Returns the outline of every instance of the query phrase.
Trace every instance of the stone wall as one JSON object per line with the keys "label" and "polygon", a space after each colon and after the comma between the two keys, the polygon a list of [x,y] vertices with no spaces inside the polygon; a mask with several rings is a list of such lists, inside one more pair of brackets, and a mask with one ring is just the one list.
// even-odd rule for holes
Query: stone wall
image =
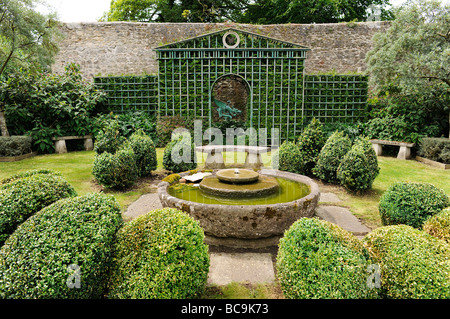
{"label": "stone wall", "polygon": [[222,23],[215,24],[193,23],[144,23],[122,22],[100,22],[96,23],[67,23],[62,26],[62,30],[65,35],[60,44],[60,51],[55,60],[52,70],[57,73],[62,72],[66,64],[74,62],[80,64],[82,73],[88,78],[100,75],[104,76],[108,75],[151,74],[157,73],[156,53],[152,50],[160,45],[198,36],[207,33],[231,27],[306,46],[312,48],[305,63],[307,73],[313,73],[335,71],[339,73],[360,72],[366,70],[365,57],[366,53],[371,49],[372,37],[375,32],[386,30],[389,26],[389,22],[371,22],[327,24],[308,24],[262,25],[230,24]]}

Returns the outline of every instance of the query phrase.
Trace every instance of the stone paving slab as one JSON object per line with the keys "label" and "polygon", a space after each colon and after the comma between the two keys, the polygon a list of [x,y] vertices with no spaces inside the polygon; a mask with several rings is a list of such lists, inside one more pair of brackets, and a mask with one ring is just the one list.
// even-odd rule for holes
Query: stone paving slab
{"label": "stone paving slab", "polygon": [[157,193],[150,193],[143,195],[136,201],[132,203],[124,214],[126,217],[135,218],[139,216],[147,213],[152,210],[162,208],[162,205],[160,201]]}
{"label": "stone paving slab", "polygon": [[275,276],[273,267],[272,256],[270,253],[217,253],[210,253],[210,269],[207,284],[210,285],[226,285],[232,282],[261,283],[271,283],[275,281]]}
{"label": "stone paving slab", "polygon": [[321,205],[316,208],[316,216],[332,223],[336,224],[346,230],[352,232],[356,236],[363,236],[370,232],[370,229],[364,225],[346,208],[341,207],[337,206],[331,206]]}
{"label": "stone paving slab", "polygon": [[336,194],[332,193],[321,193],[320,195],[319,202],[340,202],[342,201]]}

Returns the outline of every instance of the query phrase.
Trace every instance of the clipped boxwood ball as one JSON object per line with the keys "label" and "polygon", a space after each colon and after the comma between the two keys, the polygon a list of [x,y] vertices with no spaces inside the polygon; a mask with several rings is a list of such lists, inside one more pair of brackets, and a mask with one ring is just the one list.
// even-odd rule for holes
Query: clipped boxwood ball
{"label": "clipped boxwood ball", "polygon": [[122,219],[119,205],[114,197],[102,194],[89,194],[82,196],[63,199],[45,208],[20,225],[17,229],[8,239],[0,251],[0,298],[29,299],[102,298],[105,292],[116,233],[122,223]]}
{"label": "clipped boxwood ball", "polygon": [[184,212],[171,208],[166,208],[152,211],[129,222],[119,231],[116,246],[116,254],[111,278],[109,298],[131,299],[175,299],[192,298],[202,292],[205,286],[209,270],[209,263],[208,248],[204,241],[204,233],[199,224]]}
{"label": "clipped boxwood ball", "polygon": [[420,229],[425,220],[431,216],[437,214],[450,205],[450,200],[444,191],[428,183],[397,182],[390,186],[381,197],[379,204],[379,212],[383,225],[388,225],[405,224]]}
{"label": "clipped boxwood ball", "polygon": [[315,218],[301,218],[292,225],[285,233],[279,244],[279,250],[277,258],[277,275],[284,294],[287,298],[298,299],[331,299],[373,298],[377,297],[377,290],[369,287],[367,283],[368,274],[367,270],[371,262],[368,252],[357,238],[347,231],[334,224]]}
{"label": "clipped boxwood ball", "polygon": [[131,187],[138,178],[138,173],[135,159],[135,155],[132,149],[128,144],[113,154],[104,151],[102,154],[96,154],[93,165],[93,175],[100,184],[107,188],[121,190]]}
{"label": "clipped boxwood ball", "polygon": [[6,184],[0,184],[0,246],[14,232],[16,228],[28,218],[45,207],[63,198],[71,197],[77,195],[75,190],[63,177],[50,173],[46,173],[42,174],[37,171],[32,171],[15,175],[8,179]]}
{"label": "clipped boxwood ball", "polygon": [[450,244],[450,207],[445,209],[441,212],[428,218],[423,225],[423,230],[429,234],[435,237],[443,240]]}
{"label": "clipped boxwood ball", "polygon": [[381,288],[384,296],[388,298],[403,299],[434,299],[441,298],[446,299],[450,298],[450,246],[444,241],[436,238],[422,231],[406,225],[394,225],[377,228],[364,237],[364,242],[370,252],[373,259],[379,266],[381,277]]}
{"label": "clipped boxwood ball", "polygon": [[278,166],[278,170],[290,172],[295,173],[301,173],[303,168],[303,163],[298,145],[294,142],[284,141],[279,148],[278,152],[274,154],[273,159],[273,168]]}

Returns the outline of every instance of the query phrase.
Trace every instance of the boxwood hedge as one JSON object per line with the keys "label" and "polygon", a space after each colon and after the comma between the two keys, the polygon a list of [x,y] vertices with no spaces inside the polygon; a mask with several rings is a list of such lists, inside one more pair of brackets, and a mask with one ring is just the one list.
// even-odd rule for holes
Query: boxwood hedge
{"label": "boxwood hedge", "polygon": [[398,182],[391,185],[380,198],[379,205],[379,212],[383,225],[388,225],[405,224],[420,229],[425,220],[431,216],[437,214],[450,205],[450,200],[444,191],[431,184],[427,183]]}
{"label": "boxwood hedge", "polygon": [[407,225],[394,225],[377,228],[365,236],[364,242],[372,257],[379,264],[381,275],[381,289],[387,298],[408,299],[425,299],[450,298],[450,246],[444,241],[436,238],[422,231]]}
{"label": "boxwood hedge", "polygon": [[35,169],[37,170],[32,170],[18,173],[10,176],[1,180],[0,181],[0,185],[9,183],[16,180],[34,175],[39,174],[47,174],[57,176],[61,176],[61,174],[52,170],[46,169]]}
{"label": "boxwood hedge", "polygon": [[360,241],[350,233],[336,225],[316,218],[301,218],[290,227],[285,233],[279,244],[279,250],[277,258],[277,273],[284,295],[289,298],[310,299],[317,299],[340,298],[344,299],[355,298],[372,298],[377,297],[377,291],[367,286],[368,267],[371,263],[369,254]]}
{"label": "boxwood hedge", "polygon": [[88,194],[80,197],[63,199],[45,208],[24,222],[9,238],[0,251],[0,298],[28,299],[91,298],[101,298],[105,292],[113,245],[117,231],[122,223],[120,208],[114,197],[101,194]]}
{"label": "boxwood hedge", "polygon": [[63,198],[76,196],[76,191],[65,179],[58,175],[45,173],[43,174],[38,171],[26,172],[11,178],[4,180],[8,182],[0,185],[0,246],[7,239],[22,222],[45,207]]}
{"label": "boxwood hedge", "polygon": [[195,169],[197,166],[197,160],[195,148],[195,144],[190,142],[190,137],[189,133],[186,134],[182,133],[180,134],[176,134],[172,137],[172,141],[168,143],[164,150],[163,157],[163,168],[174,173],[177,173]]}
{"label": "boxwood hedge", "polygon": [[111,277],[109,298],[168,299],[190,298],[199,294],[205,286],[209,269],[208,247],[204,243],[204,234],[200,225],[185,213],[171,207],[152,211],[135,219],[128,223],[119,231],[116,246],[116,255],[114,259],[114,266]]}

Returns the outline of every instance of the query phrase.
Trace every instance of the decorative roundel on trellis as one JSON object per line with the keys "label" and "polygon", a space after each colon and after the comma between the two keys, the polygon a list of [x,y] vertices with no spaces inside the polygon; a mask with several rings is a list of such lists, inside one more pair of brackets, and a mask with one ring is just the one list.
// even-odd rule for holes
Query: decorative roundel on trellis
{"label": "decorative roundel on trellis", "polygon": [[222,39],[223,39],[223,44],[225,48],[235,48],[239,45],[240,41],[240,37],[239,36],[236,32],[232,31],[229,31],[225,33]]}

